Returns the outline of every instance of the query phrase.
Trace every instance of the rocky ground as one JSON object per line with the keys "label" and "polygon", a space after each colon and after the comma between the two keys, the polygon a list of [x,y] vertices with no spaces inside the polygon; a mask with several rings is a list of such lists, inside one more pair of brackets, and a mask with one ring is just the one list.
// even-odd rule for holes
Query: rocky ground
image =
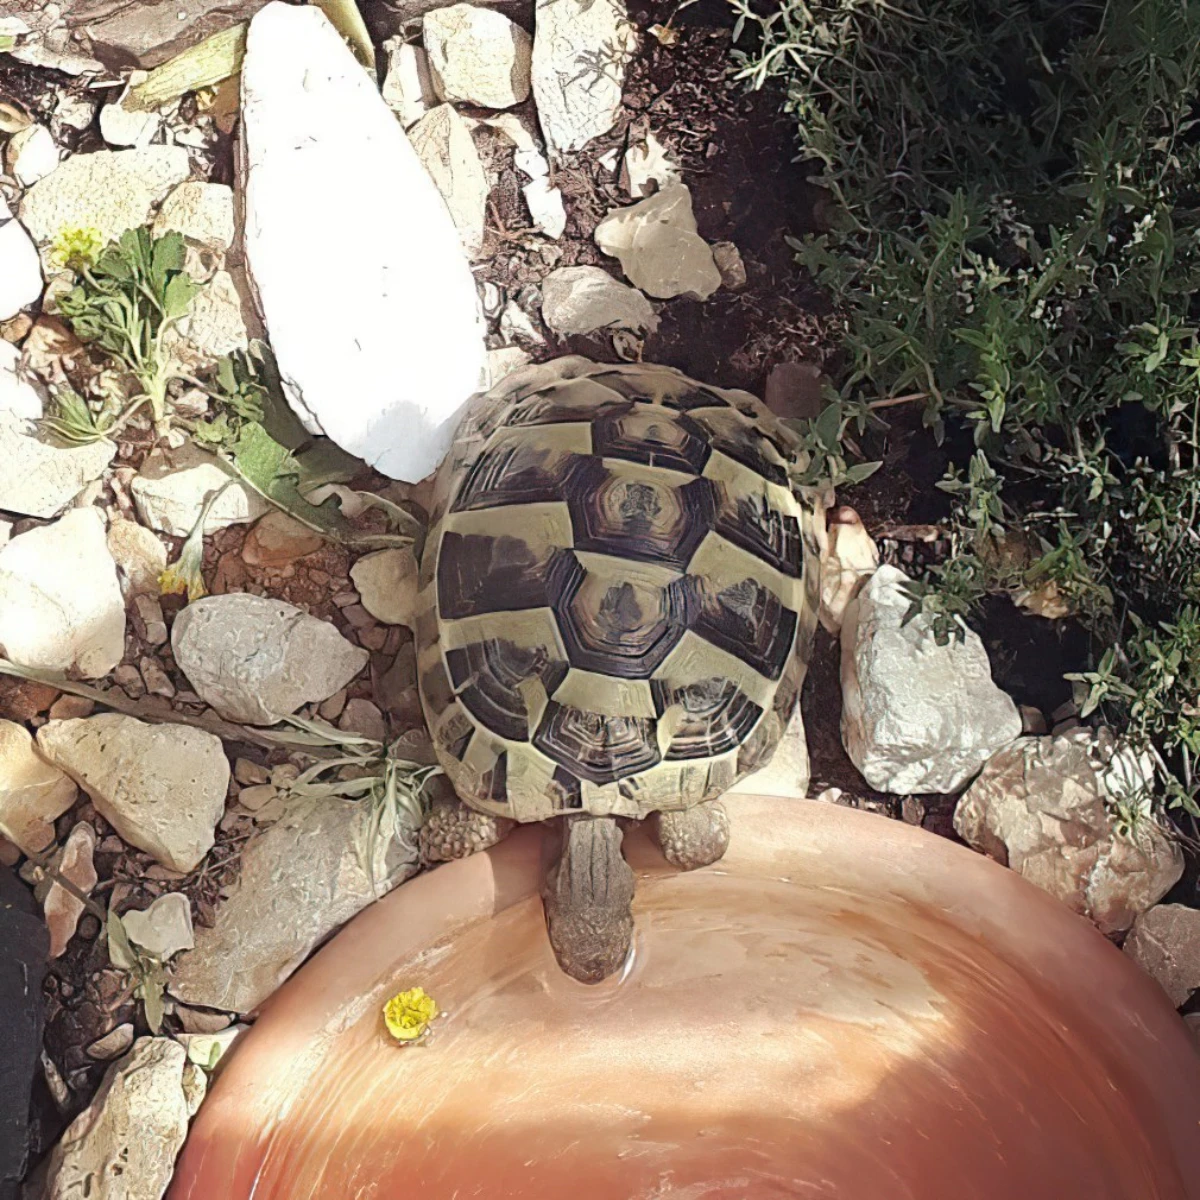
{"label": "rocky ground", "polygon": [[[386,156],[357,155],[369,180],[328,178],[270,209],[275,174],[294,185],[268,135],[293,107],[252,31],[239,108],[238,77],[190,75],[190,85],[142,111],[125,87],[201,40],[264,6],[198,5],[189,26],[113,15],[83,18],[22,0],[0,26],[15,55],[0,55],[0,646],[21,671],[0,675],[0,872],[15,954],[41,982],[42,1015],[25,988],[24,1064],[35,1085],[30,1162],[43,1159],[35,1195],[62,1196],[120,1150],[121,1108],[158,1113],[157,1158],[138,1161],[147,1196],[158,1196],[218,1054],[271,991],[335,928],[417,869],[411,813],[371,811],[346,784],[380,768],[371,746],[394,743],[397,759],[433,763],[418,704],[409,616],[413,564],[381,509],[362,507],[364,492],[421,521],[425,491],[387,478],[388,465],[423,462],[435,450],[405,428],[389,442],[356,407],[365,391],[321,373],[359,335],[365,370],[504,373],[564,354],[669,364],[711,383],[758,391],[778,415],[803,420],[821,412],[820,370],[836,351],[837,315],[797,268],[785,239],[820,227],[824,196],[792,159],[791,132],[775,95],[747,92],[729,77],[730,27],[722,5],[616,7],[571,0],[464,10],[419,0],[363,7],[381,87],[346,55],[330,73],[340,104],[309,117],[311,139],[335,150],[381,119],[403,126],[419,158],[414,195],[440,196],[427,239],[407,227],[394,239],[406,253],[446,254],[432,225],[451,231],[453,263],[430,258],[385,304],[377,347],[368,291],[327,309],[303,291],[305,267],[356,220],[370,179],[388,183]],[[902,410],[861,450],[885,465],[833,513],[822,623],[788,760],[789,787],[958,836],[1047,888],[1118,940],[1184,1006],[1200,982],[1200,929],[1192,898],[1180,846],[1138,808],[1144,765],[1107,733],[1082,726],[1061,675],[1083,662],[1078,631],[998,601],[978,635],[938,648],[920,619],[906,624],[900,570],[938,549],[940,457]],[[103,242],[134,228],[181,232],[198,293],[172,333],[174,426],[164,432],[142,411],[107,438],[69,445],[43,425],[69,384],[99,414],[128,381],[59,307],[73,280],[60,252],[64,230],[95,230]],[[323,535],[235,481],[218,455],[187,432],[215,415],[200,376],[267,333],[284,369],[303,376],[306,413],[363,461],[334,478],[345,524]],[[353,740],[336,751],[360,758],[335,784],[280,720],[320,720]],[[432,348],[393,317],[427,320],[426,307],[455,326]],[[203,591],[187,600],[187,545],[200,521]],[[398,251],[375,232],[361,262],[335,265],[348,279]],[[429,201],[388,195],[387,220],[405,223]],[[4,1148],[0,1180],[26,1170],[24,1145]],[[270,243],[271,231],[291,223],[300,244]],[[323,27],[297,31],[322,55]]]}

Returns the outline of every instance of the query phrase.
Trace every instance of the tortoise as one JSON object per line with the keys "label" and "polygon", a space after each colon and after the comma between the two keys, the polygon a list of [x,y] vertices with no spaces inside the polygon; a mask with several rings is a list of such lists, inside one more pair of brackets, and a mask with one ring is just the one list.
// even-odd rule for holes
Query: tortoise
{"label": "tortoise", "polygon": [[789,470],[800,452],[796,436],[749,393],[707,387],[669,368],[640,364],[604,365],[574,356],[515,372],[468,408],[451,451],[434,479],[413,620],[419,693],[436,755],[456,796],[436,799],[421,832],[422,857],[433,864],[493,846],[517,823],[557,819],[555,853],[541,889],[550,941],[562,970],[582,982],[598,982],[623,966],[632,938],[633,872],[622,856],[623,822],[645,818],[666,859],[685,870],[716,862],[727,848],[730,827],[718,797],[745,776],[767,764],[797,703],[818,615],[820,545],[815,492],[791,486]]}

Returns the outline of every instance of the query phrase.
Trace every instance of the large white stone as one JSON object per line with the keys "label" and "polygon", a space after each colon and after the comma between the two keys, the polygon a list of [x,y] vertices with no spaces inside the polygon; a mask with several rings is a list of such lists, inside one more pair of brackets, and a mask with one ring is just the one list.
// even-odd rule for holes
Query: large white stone
{"label": "large white stone", "polygon": [[543,133],[553,153],[578,149],[611,128],[619,114],[626,68],[637,42],[623,0],[537,0],[532,61],[532,88]]}
{"label": "large white stone", "polygon": [[939,645],[924,613],[904,622],[912,602],[901,589],[906,577],[894,567],[880,566],[846,610],[842,631],[842,737],[849,757],[873,789],[893,793],[953,793],[967,783],[994,753],[1011,743],[1022,731],[1016,704],[992,680],[987,652],[977,634],[968,630],[964,641]]}
{"label": "large white stone", "polygon": [[[191,532],[207,499],[233,478],[216,457],[188,442],[176,449],[156,449],[145,460],[141,472],[132,482],[130,488],[140,519],[154,530],[184,538]],[[255,521],[271,509],[270,504],[247,485],[235,479],[217,499],[208,513],[205,529],[210,532],[235,524]]]}
{"label": "large white stone", "polygon": [[549,328],[563,336],[587,334],[603,328],[629,329],[636,332],[657,330],[659,320],[651,304],[642,293],[618,281],[601,268],[593,266],[560,267],[549,274],[542,283],[542,318]]}
{"label": "large white stone", "polygon": [[0,412],[0,511],[40,517],[51,517],[60,511],[91,482],[99,478],[116,454],[116,444],[103,439],[89,444],[73,446],[56,445],[47,437],[38,435],[37,427],[7,412]]}
{"label": "large white stone", "polygon": [[411,143],[442,196],[458,231],[465,252],[472,258],[478,257],[482,249],[486,232],[487,206],[490,184],[467,122],[450,104],[441,104],[419,120],[409,132]]}
{"label": "large white stone", "polygon": [[24,726],[8,720],[0,720],[0,835],[13,842],[25,853],[43,851],[54,841],[55,830],[54,823],[74,802],[77,792],[74,781],[35,752],[32,738]]}
{"label": "large white stone", "polygon": [[219,737],[189,726],[167,724],[153,725],[122,714],[107,713],[83,718],[49,722],[37,732],[38,747],[49,760],[72,777],[89,794],[97,810],[125,841],[147,852],[164,865],[182,873],[194,869],[213,845],[215,827],[223,812],[231,772]]}
{"label": "large white stone", "polygon": [[387,58],[387,71],[381,87],[381,96],[407,130],[438,103],[431,76],[427,55],[423,49],[397,36],[383,43]]}
{"label": "large white stone", "polygon": [[526,100],[530,91],[531,39],[525,31],[499,12],[465,3],[458,3],[428,12],[423,21],[423,36],[435,87],[443,100],[497,109],[509,108]]}
{"label": "large white stone", "polygon": [[37,251],[27,231],[19,221],[12,217],[5,202],[0,197],[0,320],[7,320],[41,296],[43,284],[42,268]]}
{"label": "large white stone", "polygon": [[90,1106],[74,1120],[50,1155],[41,1200],[161,1200],[173,1174],[175,1161],[187,1135],[188,1123],[202,1097],[205,1085],[203,1071],[188,1062],[186,1048],[170,1038],[140,1038],[129,1053],[111,1067]]}
{"label": "large white stone", "polygon": [[242,118],[246,259],[289,400],[311,431],[321,432],[390,476],[415,483],[434,471],[450,445],[460,408],[485,379],[484,333],[472,273],[445,205],[391,110],[322,12],[317,7],[295,7],[274,0],[251,21],[242,79]]}
{"label": "large white stone", "polygon": [[351,681],[367,663],[368,653],[345,640],[333,625],[317,619],[284,602],[244,593],[206,597],[189,605],[176,617],[172,631],[172,646],[177,663],[199,695],[227,720],[255,724],[273,724],[307,703],[323,701]]}
{"label": "large white stone", "polygon": [[71,510],[53,524],[20,534],[0,549],[0,648],[12,660],[30,667],[59,671],[73,669],[86,678],[103,677],[121,661],[124,651],[125,610],[114,561],[107,547],[103,519],[95,507]]}

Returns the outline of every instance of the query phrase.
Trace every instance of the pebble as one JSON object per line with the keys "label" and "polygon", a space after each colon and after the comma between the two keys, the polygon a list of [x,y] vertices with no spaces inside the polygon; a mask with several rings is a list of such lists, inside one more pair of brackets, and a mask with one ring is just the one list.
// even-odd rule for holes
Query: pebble
{"label": "pebble", "polygon": [[90,1058],[100,1061],[108,1061],[120,1057],[132,1046],[134,1039],[134,1027],[132,1023],[122,1023],[115,1027],[102,1037],[87,1046],[86,1053]]}

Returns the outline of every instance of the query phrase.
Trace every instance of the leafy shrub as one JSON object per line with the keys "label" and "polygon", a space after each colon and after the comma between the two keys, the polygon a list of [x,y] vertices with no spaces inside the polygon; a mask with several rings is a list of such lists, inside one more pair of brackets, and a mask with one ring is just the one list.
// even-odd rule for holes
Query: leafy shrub
{"label": "leafy shrub", "polygon": [[1186,0],[771,0],[768,6],[734,0],[739,74],[753,85],[782,80],[804,156],[817,161],[839,205],[834,230],[796,244],[798,256],[839,301],[846,321],[845,362],[838,381],[846,408],[886,416],[881,400],[919,402],[931,436],[942,439],[950,426],[972,432],[974,451],[940,485],[953,495],[956,557],[913,595],[953,625],[988,591],[1050,592],[1094,632],[1098,662],[1079,681],[1088,703],[1155,751],[1170,805],[1200,816],[1192,764],[1200,744],[1200,297],[1200,2]]}

